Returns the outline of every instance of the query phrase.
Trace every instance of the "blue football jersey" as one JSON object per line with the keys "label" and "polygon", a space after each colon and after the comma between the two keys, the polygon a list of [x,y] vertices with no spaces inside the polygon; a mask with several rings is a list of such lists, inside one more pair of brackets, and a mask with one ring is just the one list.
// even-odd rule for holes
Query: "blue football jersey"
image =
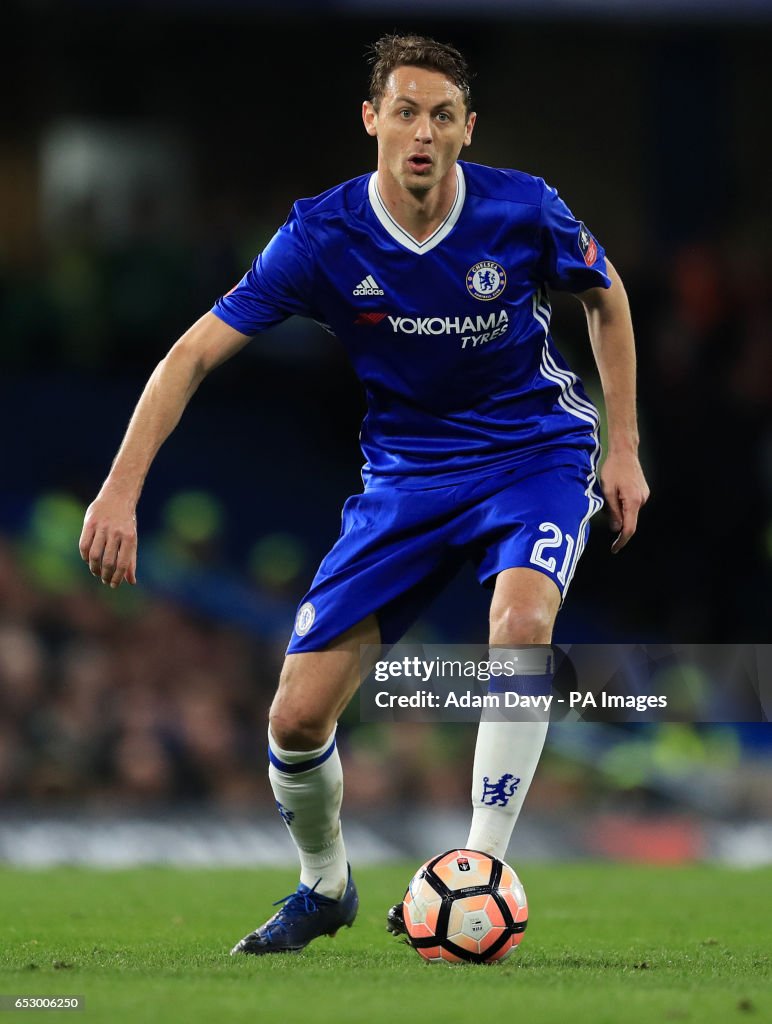
{"label": "blue football jersey", "polygon": [[447,483],[510,468],[536,456],[547,460],[569,446],[597,454],[597,412],[550,337],[548,288],[577,292],[609,285],[603,248],[540,177],[458,161],[456,198],[445,220],[429,238],[419,243],[393,220],[379,195],[376,173],[355,178],[315,198],[301,200],[238,285],[216,303],[212,312],[237,330],[249,336],[295,315],[313,318],[341,340],[366,391],[368,411],[360,434],[367,480],[387,478],[404,486],[430,486],[432,478]]}

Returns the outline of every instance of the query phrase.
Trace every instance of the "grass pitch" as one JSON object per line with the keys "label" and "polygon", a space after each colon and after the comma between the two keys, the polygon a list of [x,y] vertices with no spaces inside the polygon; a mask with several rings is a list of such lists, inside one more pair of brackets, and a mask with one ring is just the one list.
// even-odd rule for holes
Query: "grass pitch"
{"label": "grass pitch", "polygon": [[296,1024],[391,1024],[395,1022],[520,1021],[530,1024],[671,1024],[772,1020],[770,870],[736,871],[706,866],[669,869],[623,865],[517,865],[529,898],[531,921],[519,950],[503,964],[488,967],[429,965],[384,929],[385,910],[403,891],[415,864],[355,871],[362,905],[356,924],[333,939],[322,938],[297,955],[229,958],[231,945],[270,914],[272,901],[295,889],[296,871],[200,871],[157,868],[110,872],[73,869],[34,871],[0,869],[0,995],[82,995],[83,1011],[8,1011],[8,1019],[68,1019],[109,1024],[197,1024],[201,1022]]}

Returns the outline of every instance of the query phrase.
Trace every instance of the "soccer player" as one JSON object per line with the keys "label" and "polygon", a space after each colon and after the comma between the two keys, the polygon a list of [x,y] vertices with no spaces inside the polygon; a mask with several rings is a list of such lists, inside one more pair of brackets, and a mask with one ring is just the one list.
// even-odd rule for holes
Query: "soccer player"
{"label": "soccer player", "polygon": [[[386,36],[375,45],[369,96],[362,109],[365,131],[377,141],[377,169],[296,206],[240,283],[180,338],[150,377],[106,481],[87,511],[79,547],[93,574],[112,587],[136,582],[136,507],[149,465],[206,374],[239,351],[253,335],[295,314],[313,318],[341,339],[366,390],[368,410],[361,433],[364,490],[345,503],[341,535],[323,562],[300,606],[269,718],[269,774],[278,807],[300,854],[300,884],[272,918],[238,943],[232,952],[258,954],[296,950],[354,920],[359,905],[339,823],[343,781],[335,739],[336,721],[360,683],[360,644],[394,643],[466,559],[473,560],[480,582],[491,589],[490,648],[521,666],[507,686],[530,694],[548,691],[551,679],[543,646],[549,644],[556,615],[585,545],[591,517],[607,500],[617,553],[629,541],[649,492],[637,456],[634,339],[623,283],[596,239],[542,178],[458,161],[475,128],[466,62],[456,49],[421,36]],[[471,831],[464,845],[502,858],[541,754],[547,722],[481,722],[473,770]],[[572,291],[583,304],[607,408],[609,447],[599,482],[598,413],[551,341],[549,289]],[[389,913],[392,930],[403,929],[399,905]]]}

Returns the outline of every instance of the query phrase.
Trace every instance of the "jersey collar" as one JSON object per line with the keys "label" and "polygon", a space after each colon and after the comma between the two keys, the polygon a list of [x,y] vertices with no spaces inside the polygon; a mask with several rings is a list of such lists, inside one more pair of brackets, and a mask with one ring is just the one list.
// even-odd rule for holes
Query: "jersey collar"
{"label": "jersey collar", "polygon": [[396,223],[384,204],[377,185],[377,171],[370,176],[368,187],[368,195],[371,206],[381,225],[396,242],[412,252],[420,255],[430,251],[440,243],[452,230],[459,218],[464,204],[466,188],[463,170],[459,163],[456,163],[456,196],[446,217],[433,233],[422,242],[418,242],[415,238]]}

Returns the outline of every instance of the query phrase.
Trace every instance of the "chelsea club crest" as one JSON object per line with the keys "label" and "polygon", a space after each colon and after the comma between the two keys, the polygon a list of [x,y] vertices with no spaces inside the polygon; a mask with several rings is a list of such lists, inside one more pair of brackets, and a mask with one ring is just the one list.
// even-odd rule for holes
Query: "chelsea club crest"
{"label": "chelsea club crest", "polygon": [[477,299],[484,301],[489,301],[498,297],[503,291],[506,286],[506,272],[501,265],[493,261],[481,261],[474,265],[468,272],[466,278],[466,286],[471,295]]}
{"label": "chelsea club crest", "polygon": [[297,614],[295,625],[295,633],[299,636],[304,636],[311,628],[315,620],[316,614],[316,610],[314,606],[311,602],[306,602],[300,608]]}

